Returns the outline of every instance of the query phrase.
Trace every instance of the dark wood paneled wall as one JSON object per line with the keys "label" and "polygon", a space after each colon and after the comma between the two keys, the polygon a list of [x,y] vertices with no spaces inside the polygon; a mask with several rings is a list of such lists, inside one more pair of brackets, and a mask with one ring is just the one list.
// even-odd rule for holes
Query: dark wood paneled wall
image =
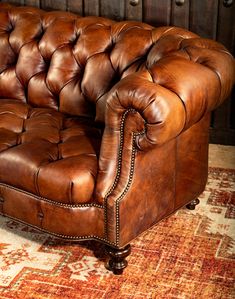
{"label": "dark wood paneled wall", "polygon": [[[235,4],[233,0],[9,0],[0,0],[0,2],[8,2],[19,5],[30,5],[39,7],[48,10],[56,9],[69,11],[77,13],[81,15],[89,15],[104,16],[119,20],[126,19],[143,21],[155,26],[168,25],[173,25],[183,27],[192,31],[203,37],[215,39],[224,44],[234,55],[235,31]],[[212,114],[212,119],[210,133],[211,142],[225,144],[231,144],[235,145],[235,91],[233,91],[233,95],[220,107]]]}

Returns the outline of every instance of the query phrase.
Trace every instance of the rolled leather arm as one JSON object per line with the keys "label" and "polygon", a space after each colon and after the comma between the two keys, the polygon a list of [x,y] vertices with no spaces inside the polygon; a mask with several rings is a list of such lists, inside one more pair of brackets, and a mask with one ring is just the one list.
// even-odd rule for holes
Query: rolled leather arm
{"label": "rolled leather arm", "polygon": [[135,138],[137,149],[146,151],[153,146],[160,145],[175,137],[198,121],[208,112],[216,108],[230,94],[234,81],[235,73],[234,60],[230,53],[221,45],[216,42],[195,37],[197,38],[182,39],[179,47],[174,51],[161,50],[160,42],[150,50],[145,64],[140,71],[126,76],[112,88],[107,99],[105,121],[105,129],[102,142],[99,165],[99,173],[97,185],[97,194],[100,201],[110,193],[110,187],[117,178],[116,171],[119,162],[118,153],[120,146],[120,130],[123,117],[126,111],[135,111],[143,120],[142,126],[136,116],[136,125],[133,121],[128,124],[128,120],[124,125],[124,132],[128,129],[138,133]]}
{"label": "rolled leather arm", "polygon": [[143,118],[143,126],[139,125],[137,126],[133,125],[132,131],[140,134],[136,138],[136,145],[141,150],[145,150],[150,147],[157,144],[161,144],[175,137],[183,130],[185,123],[185,109],[183,103],[175,93],[153,82],[151,75],[147,71],[143,71],[128,76],[115,85],[107,101],[106,114],[106,118],[105,120],[106,126],[113,130],[118,130],[120,126],[120,120],[127,110],[138,113]]}
{"label": "rolled leather arm", "polygon": [[[129,170],[122,171],[129,163],[133,145],[132,138],[134,138],[135,145],[138,149],[147,151],[149,148],[157,144],[161,144],[175,137],[183,130],[185,123],[185,109],[183,104],[176,94],[165,88],[153,82],[151,75],[146,71],[142,71],[128,76],[115,85],[110,92],[106,105],[105,128],[102,140],[99,162],[99,168],[95,194],[96,199],[101,203],[106,199],[117,186],[119,179],[125,183],[128,178]],[[121,178],[119,177],[120,173],[120,168],[122,168]]]}
{"label": "rolled leather arm", "polygon": [[151,50],[147,57],[146,64],[141,71],[127,76],[114,86],[109,94],[105,119],[106,126],[118,130],[119,120],[126,109],[133,109],[139,112],[145,122],[145,132],[137,138],[138,142],[138,148],[143,150],[152,145],[161,144],[175,137],[183,130],[187,129],[202,118],[207,112],[211,111],[221,104],[228,96],[231,91],[235,78],[235,69],[234,60],[230,53],[220,44],[214,41],[200,38],[183,39],[177,51],[166,52],[159,56],[159,44]]}

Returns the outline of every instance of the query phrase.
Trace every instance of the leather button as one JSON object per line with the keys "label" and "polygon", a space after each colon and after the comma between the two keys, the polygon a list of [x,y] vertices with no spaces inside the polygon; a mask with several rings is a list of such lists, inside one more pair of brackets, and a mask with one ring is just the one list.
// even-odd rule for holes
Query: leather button
{"label": "leather button", "polygon": [[42,220],[44,218],[44,214],[42,212],[38,212],[38,214],[37,215],[40,220]]}

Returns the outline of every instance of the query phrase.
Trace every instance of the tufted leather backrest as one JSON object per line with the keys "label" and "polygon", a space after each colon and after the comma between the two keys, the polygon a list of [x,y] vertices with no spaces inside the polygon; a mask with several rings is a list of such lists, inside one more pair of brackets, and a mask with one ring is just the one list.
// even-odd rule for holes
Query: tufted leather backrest
{"label": "tufted leather backrest", "polygon": [[[95,106],[97,120],[103,121],[107,93],[116,82],[135,71],[148,71],[153,81],[179,94],[183,101],[187,102],[184,98],[185,85],[175,84],[174,78],[169,79],[172,67],[180,77],[183,71],[186,75],[188,70],[180,70],[182,63],[177,62],[192,60],[211,68],[217,65],[210,66],[210,59],[215,51],[225,52],[225,48],[212,42],[203,44],[202,40],[196,35],[180,28],[168,27],[155,28],[146,24],[138,22],[115,22],[106,18],[90,17],[82,18],[74,14],[66,12],[45,12],[39,9],[30,7],[15,7],[5,4],[0,4],[0,98],[10,98],[25,102],[34,107],[49,107],[69,114],[85,116],[95,116]],[[199,62],[198,56],[199,50],[201,54]],[[207,49],[209,43],[211,50]]]}
{"label": "tufted leather backrest", "polygon": [[[94,107],[91,103],[96,101],[99,96],[108,87],[107,76],[102,77],[104,82],[99,78],[101,75],[101,65],[105,64],[108,59],[106,54],[104,53],[111,44],[109,31],[112,21],[94,18],[90,18],[82,19],[73,14],[64,12],[44,12],[36,8],[22,7],[14,7],[7,5],[1,4],[0,9],[0,98],[13,98],[25,102],[34,107],[49,107],[69,114],[90,116],[94,114]],[[97,64],[97,58],[101,58],[102,64]],[[106,74],[106,69],[102,68],[102,73]],[[97,39],[100,34],[101,38]]]}

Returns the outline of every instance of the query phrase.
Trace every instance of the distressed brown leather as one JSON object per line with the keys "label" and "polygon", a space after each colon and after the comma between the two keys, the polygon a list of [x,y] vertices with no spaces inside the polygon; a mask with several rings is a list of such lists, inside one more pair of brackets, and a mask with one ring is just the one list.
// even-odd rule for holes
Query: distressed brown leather
{"label": "distressed brown leather", "polygon": [[235,71],[233,56],[220,44],[211,40],[203,39],[191,32],[175,27],[164,27],[156,28],[140,22],[115,22],[109,19],[94,17],[82,17],[66,12],[48,12],[32,7],[16,7],[1,2],[0,7],[0,213],[68,239],[96,239],[116,247],[123,247],[142,232],[197,197],[204,189],[207,178],[208,156],[208,131],[211,111],[221,104],[229,94],[234,83]]}

